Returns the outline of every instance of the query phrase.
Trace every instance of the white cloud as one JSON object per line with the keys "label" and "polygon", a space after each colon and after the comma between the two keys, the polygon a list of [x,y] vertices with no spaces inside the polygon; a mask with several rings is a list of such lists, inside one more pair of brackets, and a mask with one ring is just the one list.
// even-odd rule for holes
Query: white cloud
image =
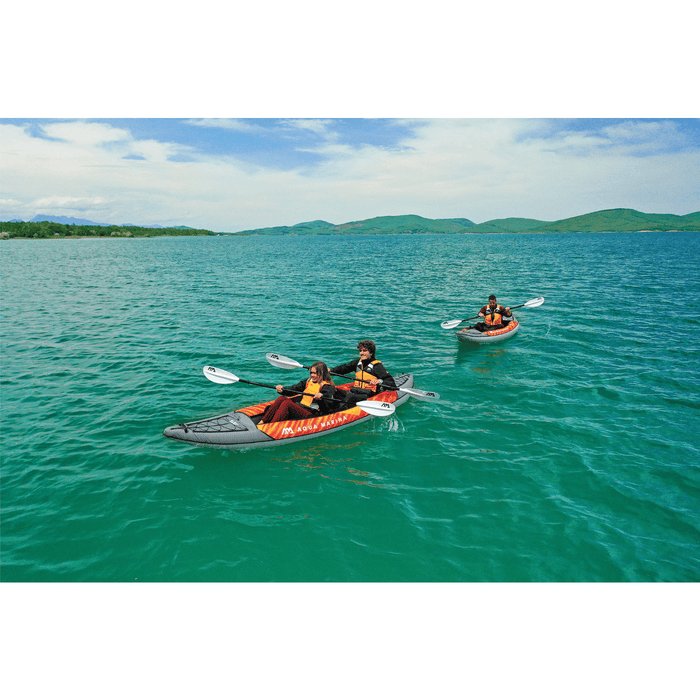
{"label": "white cloud", "polygon": [[58,122],[46,125],[43,129],[48,137],[58,139],[74,145],[88,147],[110,142],[130,140],[130,136],[127,131],[103,123],[76,121],[72,122]]}
{"label": "white cloud", "polygon": [[295,130],[309,131],[325,138],[337,138],[338,134],[329,128],[333,126],[334,121],[330,119],[283,119],[278,123],[282,126]]}
{"label": "white cloud", "polygon": [[98,207],[108,202],[107,198],[101,197],[83,197],[61,196],[48,196],[39,198],[31,202],[29,206],[39,209],[54,208],[83,210],[94,207]]}
{"label": "white cloud", "polygon": [[256,124],[250,123],[240,119],[216,118],[205,118],[201,119],[190,119],[185,121],[185,123],[196,126],[229,130],[247,133],[262,133],[266,131],[265,127]]}

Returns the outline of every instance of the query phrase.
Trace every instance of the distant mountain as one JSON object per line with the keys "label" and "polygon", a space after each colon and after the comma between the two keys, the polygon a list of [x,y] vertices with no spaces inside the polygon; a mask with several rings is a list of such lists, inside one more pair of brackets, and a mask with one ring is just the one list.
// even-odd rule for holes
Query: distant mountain
{"label": "distant mountain", "polygon": [[[491,220],[478,224],[466,218],[430,219],[415,215],[387,216],[358,221],[353,221],[337,225],[319,219],[290,226],[282,226],[240,231],[234,234],[221,232],[225,235],[326,235],[349,234],[442,234],[446,233],[493,234],[504,233],[581,232],[692,231],[700,231],[700,211],[681,216],[672,214],[649,214],[630,209],[620,208],[599,211],[555,221],[547,221],[516,217]],[[166,227],[155,225],[144,227],[133,224],[99,224],[91,221],[70,217],[40,214],[34,217],[31,222],[49,222],[87,227],[81,231],[73,231],[72,235],[85,236],[104,235],[100,232],[88,230],[88,226],[131,228],[131,233],[136,236],[167,235],[214,235],[211,231],[184,226]],[[18,226],[26,222],[15,219],[11,223]],[[160,234],[149,233],[154,229],[162,229]],[[31,237],[37,234],[33,229],[27,234]],[[24,236],[19,227],[15,235]]]}
{"label": "distant mountain", "polygon": [[29,221],[36,223],[45,221],[55,223],[76,225],[97,226],[109,226],[112,224],[102,223],[98,223],[88,220],[71,217],[43,214],[39,214]]}
{"label": "distant mountain", "polygon": [[338,234],[381,234],[462,233],[477,234],[541,232],[613,232],[658,231],[700,231],[700,211],[682,216],[670,214],[647,214],[631,209],[620,208],[595,212],[552,222],[526,218],[515,218],[495,219],[479,224],[463,218],[433,220],[414,215],[380,217],[336,225],[323,221],[316,221],[294,225],[242,231],[239,234],[315,234],[319,235]]}
{"label": "distant mountain", "polygon": [[[159,228],[164,228],[160,225],[141,226],[137,224],[130,223],[120,224],[98,223],[88,220],[72,217],[44,214],[39,214],[29,221],[33,223],[44,222],[85,226],[123,227]],[[23,222],[19,218],[13,222]],[[191,228],[189,227],[173,227],[176,228]]]}
{"label": "distant mountain", "polygon": [[464,218],[434,220],[414,215],[377,217],[369,220],[348,222],[344,224],[336,225],[320,220],[293,225],[243,231],[237,232],[243,234],[302,234],[329,235],[346,233],[359,234],[407,234],[430,233],[462,233],[474,226],[473,222]]}
{"label": "distant mountain", "polygon": [[682,216],[670,214],[647,214],[631,209],[609,209],[539,225],[530,230],[545,232],[628,232],[645,231],[700,230],[700,211]]}
{"label": "distant mountain", "polygon": [[429,233],[462,233],[474,226],[474,222],[464,218],[454,219],[429,219],[414,215],[406,215],[402,216],[392,216],[378,217],[367,220],[351,222],[332,227],[334,233],[401,233],[406,234]]}
{"label": "distant mountain", "polygon": [[497,219],[475,225],[468,233],[492,233],[519,232],[529,230],[550,223],[550,222],[524,218],[508,218],[504,219]]}
{"label": "distant mountain", "polygon": [[696,231],[700,230],[700,211],[682,216],[670,214],[647,214],[631,209],[620,208],[600,211],[555,221],[542,221],[534,219],[518,218],[494,219],[474,226],[468,233],[578,232],[619,232],[691,230]]}
{"label": "distant mountain", "polygon": [[291,226],[287,226],[271,227],[259,229],[242,231],[237,232],[243,234],[270,234],[274,235],[289,234],[322,234],[331,233],[334,225],[328,222],[318,220],[310,222],[302,223]]}
{"label": "distant mountain", "polygon": [[670,214],[648,214],[631,209],[620,208],[600,211],[550,222],[531,219],[502,219],[492,220],[476,226],[469,232],[478,233],[564,232],[619,232],[693,230],[700,230],[700,211],[682,216]]}

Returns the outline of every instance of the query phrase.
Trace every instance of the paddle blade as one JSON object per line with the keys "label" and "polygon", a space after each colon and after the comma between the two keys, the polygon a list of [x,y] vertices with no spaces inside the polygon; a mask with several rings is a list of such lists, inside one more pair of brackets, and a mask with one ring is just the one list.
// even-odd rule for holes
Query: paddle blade
{"label": "paddle blade", "polygon": [[267,353],[266,358],[270,364],[278,368],[289,369],[304,368],[304,366],[292,359],[281,355],[277,353]]}
{"label": "paddle blade", "polygon": [[220,384],[229,384],[238,382],[239,378],[235,375],[224,370],[209,366],[204,366],[203,371],[204,375],[211,381]]}
{"label": "paddle blade", "polygon": [[357,402],[356,406],[360,408],[367,413],[375,416],[384,417],[392,415],[395,411],[395,406],[391,403],[387,402],[373,401],[366,400]]}
{"label": "paddle blade", "polygon": [[444,329],[452,329],[456,327],[461,324],[464,320],[456,319],[455,320],[445,321],[441,323],[441,327]]}
{"label": "paddle blade", "polygon": [[411,396],[421,400],[432,401],[440,401],[440,395],[435,392],[429,391],[425,391],[413,388],[399,388],[399,391],[403,392]]}
{"label": "paddle blade", "polygon": [[522,305],[526,308],[534,308],[539,306],[543,304],[545,300],[544,297],[540,297],[529,301]]}

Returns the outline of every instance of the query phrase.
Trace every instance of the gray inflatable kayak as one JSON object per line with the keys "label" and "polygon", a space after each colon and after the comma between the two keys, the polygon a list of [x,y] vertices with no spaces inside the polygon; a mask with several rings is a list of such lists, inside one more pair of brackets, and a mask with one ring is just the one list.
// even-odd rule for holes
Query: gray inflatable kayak
{"label": "gray inflatable kayak", "polygon": [[[326,415],[259,425],[263,412],[273,401],[245,407],[232,412],[197,421],[177,425],[166,428],[163,433],[166,437],[198,445],[226,449],[244,449],[287,444],[329,434],[366,421],[373,416],[356,406]],[[413,387],[413,376],[409,374],[393,376],[399,391],[382,391],[368,400],[401,405],[409,398],[409,394],[402,392],[401,387],[409,389]],[[353,383],[338,386],[341,389],[349,389]]]}
{"label": "gray inflatable kayak", "polygon": [[462,342],[469,343],[489,343],[498,342],[515,335],[519,331],[520,325],[516,319],[514,319],[503,328],[485,332],[481,332],[473,328],[466,328],[456,333],[457,338]]}

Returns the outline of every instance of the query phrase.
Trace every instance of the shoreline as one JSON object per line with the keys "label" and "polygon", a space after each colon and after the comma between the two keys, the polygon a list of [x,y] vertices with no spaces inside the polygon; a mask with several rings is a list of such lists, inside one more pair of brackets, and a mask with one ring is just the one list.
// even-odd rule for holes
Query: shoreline
{"label": "shoreline", "polygon": [[273,234],[251,233],[189,234],[175,235],[111,236],[69,236],[61,235],[40,237],[30,236],[6,236],[0,237],[0,241],[60,241],[83,240],[126,240],[196,238],[240,237],[264,237],[268,238],[303,237],[369,236],[382,236],[386,237],[401,236],[461,236],[466,235],[481,236],[504,235],[552,235],[571,234],[579,235],[592,234],[610,234],[669,233],[700,233],[700,229],[666,229],[660,230],[646,229],[644,230],[626,230],[616,231],[612,230],[580,231],[537,231],[533,230],[523,231],[477,232],[462,232],[440,233],[431,232],[411,233],[349,232],[330,234]]}

